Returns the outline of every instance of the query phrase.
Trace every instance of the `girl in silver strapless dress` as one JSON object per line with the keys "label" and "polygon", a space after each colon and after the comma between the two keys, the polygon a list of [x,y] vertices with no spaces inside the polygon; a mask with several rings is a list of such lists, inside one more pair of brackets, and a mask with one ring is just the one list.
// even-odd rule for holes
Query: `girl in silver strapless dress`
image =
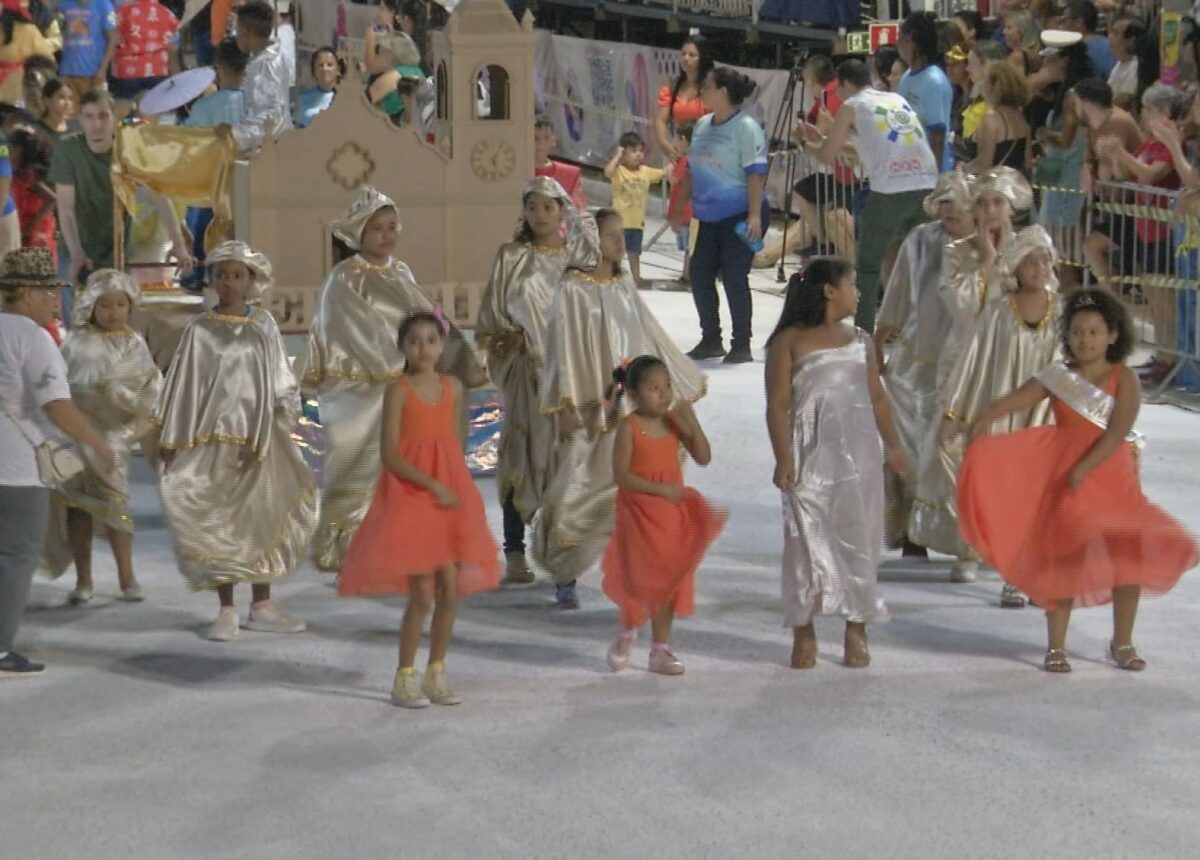
{"label": "girl in silver strapless dress", "polygon": [[902,475],[908,470],[868,336],[845,321],[856,312],[858,297],[852,265],[840,259],[821,259],[792,278],[779,324],[769,342],[767,373],[768,425],[776,459],[775,484],[782,491],[784,531],[782,586],[786,624],[794,628],[793,668],[813,667],[817,650],[813,621],[816,613],[841,614],[846,620],[844,665],[857,668],[869,665],[865,625],[886,620],[887,611],[877,592],[877,568],[884,540],[884,499],[882,435],[893,470]]}

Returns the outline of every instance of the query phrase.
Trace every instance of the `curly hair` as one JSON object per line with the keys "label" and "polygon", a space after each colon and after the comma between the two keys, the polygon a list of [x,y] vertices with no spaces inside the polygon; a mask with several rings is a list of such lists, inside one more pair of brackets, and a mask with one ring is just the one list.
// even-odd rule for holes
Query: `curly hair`
{"label": "curly hair", "polygon": [[1061,332],[1063,353],[1069,364],[1077,361],[1070,347],[1070,332],[1073,319],[1077,315],[1090,312],[1100,314],[1108,331],[1118,333],[1115,342],[1106,348],[1106,361],[1115,364],[1125,361],[1133,351],[1135,341],[1132,321],[1126,308],[1112,293],[1102,289],[1083,289],[1073,294],[1066,301],[1061,320]]}

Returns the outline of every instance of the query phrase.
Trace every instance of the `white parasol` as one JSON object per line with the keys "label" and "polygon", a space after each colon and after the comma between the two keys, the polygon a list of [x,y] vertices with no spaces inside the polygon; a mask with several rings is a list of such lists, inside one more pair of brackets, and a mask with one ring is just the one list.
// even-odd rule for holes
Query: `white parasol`
{"label": "white parasol", "polygon": [[146,116],[152,116],[176,110],[204,93],[215,80],[215,70],[210,67],[202,67],[181,72],[162,81],[144,94],[139,103],[139,112]]}

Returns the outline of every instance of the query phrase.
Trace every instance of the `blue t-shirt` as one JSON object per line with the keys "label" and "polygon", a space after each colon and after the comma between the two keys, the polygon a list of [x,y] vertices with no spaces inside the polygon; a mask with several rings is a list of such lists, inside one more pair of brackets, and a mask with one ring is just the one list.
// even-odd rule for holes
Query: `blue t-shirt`
{"label": "blue t-shirt", "polygon": [[333,103],[334,91],[325,91],[316,87],[299,92],[295,124],[299,128],[304,128],[308,126],[316,115],[329,107]]}
{"label": "blue t-shirt", "polygon": [[906,71],[901,79],[898,90],[916,113],[922,124],[928,140],[932,131],[942,131],[945,135],[942,153],[934,153],[943,173],[954,169],[950,129],[953,101],[953,88],[942,69],[935,65],[928,65],[918,72]]}
{"label": "blue t-shirt", "polygon": [[747,213],[749,205],[747,176],[768,173],[767,144],[763,129],[753,118],[740,111],[722,123],[716,123],[711,114],[702,117],[696,125],[688,154],[688,164],[693,187],[692,204],[695,218],[701,221],[715,222]]}
{"label": "blue t-shirt", "polygon": [[62,76],[83,77],[94,77],[99,70],[106,48],[106,33],[117,28],[117,18],[111,0],[64,0],[59,4],[59,12],[64,21],[63,32],[63,46],[59,72]]}
{"label": "blue t-shirt", "polygon": [[193,103],[185,124],[189,126],[214,128],[219,125],[223,124],[234,126],[241,120],[243,103],[243,92],[239,89],[223,89],[199,99]]}
{"label": "blue t-shirt", "polygon": [[[0,178],[5,178],[11,180],[13,173],[9,153],[9,149],[7,139],[0,132]],[[2,216],[7,216],[16,210],[15,203],[10,193],[6,198],[3,208]]]}
{"label": "blue t-shirt", "polygon": [[1095,74],[1106,80],[1116,63],[1116,58],[1106,37],[1097,35],[1085,41],[1086,48],[1094,67]]}

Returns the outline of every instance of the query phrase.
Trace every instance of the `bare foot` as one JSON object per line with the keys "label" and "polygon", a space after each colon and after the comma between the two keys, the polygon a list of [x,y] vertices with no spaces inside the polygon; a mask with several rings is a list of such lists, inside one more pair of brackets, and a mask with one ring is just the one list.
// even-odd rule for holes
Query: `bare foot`
{"label": "bare foot", "polygon": [[849,668],[868,668],[871,662],[871,658],[867,642],[866,625],[857,623],[847,623],[844,641],[844,650],[843,665]]}
{"label": "bare foot", "polygon": [[790,664],[793,669],[809,669],[815,667],[818,648],[812,623],[804,626],[794,628],[794,641]]}

